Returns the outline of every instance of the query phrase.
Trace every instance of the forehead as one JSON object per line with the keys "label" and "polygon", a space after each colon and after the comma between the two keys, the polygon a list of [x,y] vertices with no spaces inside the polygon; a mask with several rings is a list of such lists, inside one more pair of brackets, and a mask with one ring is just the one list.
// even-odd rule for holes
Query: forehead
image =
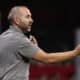
{"label": "forehead", "polygon": [[19,10],[21,15],[31,15],[31,13],[29,9],[27,8],[20,8]]}

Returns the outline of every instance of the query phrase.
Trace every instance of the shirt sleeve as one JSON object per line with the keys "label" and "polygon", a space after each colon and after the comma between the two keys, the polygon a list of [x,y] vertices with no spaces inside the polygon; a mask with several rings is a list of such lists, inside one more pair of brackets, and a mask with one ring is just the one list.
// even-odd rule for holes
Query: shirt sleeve
{"label": "shirt sleeve", "polygon": [[18,52],[22,55],[28,58],[32,58],[34,54],[36,54],[39,48],[38,47],[38,46],[30,42],[29,39],[25,38],[21,40],[21,43],[19,47]]}

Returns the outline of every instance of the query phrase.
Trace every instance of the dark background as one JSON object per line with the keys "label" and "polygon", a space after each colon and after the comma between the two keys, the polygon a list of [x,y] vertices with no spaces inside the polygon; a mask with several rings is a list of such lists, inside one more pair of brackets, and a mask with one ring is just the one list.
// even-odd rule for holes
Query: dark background
{"label": "dark background", "polygon": [[23,1],[19,0],[3,0],[1,1],[0,2],[1,21],[1,32],[5,31],[8,27],[8,23],[7,18],[8,13],[11,8],[16,5],[25,5],[29,7],[32,13],[32,14],[34,21],[32,28],[32,31],[31,32],[37,39],[40,47],[49,52],[55,51],[59,51],[73,49],[74,47],[75,40],[74,33],[75,29],[79,26],[80,26],[80,6],[79,1],[75,0],[74,1],[70,0],[71,1],[67,0],[63,1],[59,0],[60,1],[56,0],[55,1],[53,0],[25,0],[26,1],[22,0]]}

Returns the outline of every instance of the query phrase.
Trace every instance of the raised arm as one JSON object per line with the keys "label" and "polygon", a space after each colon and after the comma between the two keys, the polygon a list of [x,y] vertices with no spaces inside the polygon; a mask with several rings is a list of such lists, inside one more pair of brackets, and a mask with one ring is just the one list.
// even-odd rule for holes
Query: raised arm
{"label": "raised arm", "polygon": [[35,56],[34,54],[33,59],[46,63],[52,63],[64,61],[68,59],[72,58],[76,56],[80,53],[80,46],[79,46],[74,49],[75,50],[64,52],[60,52],[52,53],[48,53],[40,49],[36,52],[38,53],[35,53]]}

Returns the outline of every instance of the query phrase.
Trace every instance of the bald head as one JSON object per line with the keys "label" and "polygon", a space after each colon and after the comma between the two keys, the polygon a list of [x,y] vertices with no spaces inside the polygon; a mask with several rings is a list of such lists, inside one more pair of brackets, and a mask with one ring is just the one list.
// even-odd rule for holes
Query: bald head
{"label": "bald head", "polygon": [[28,7],[24,6],[17,6],[13,7],[10,11],[8,16],[8,20],[12,20],[16,17],[18,17],[22,16],[23,10],[22,12],[23,9],[27,10],[25,9],[29,10]]}
{"label": "bald head", "polygon": [[9,13],[8,18],[9,22],[10,20],[11,25],[16,26],[22,30],[24,31],[27,30],[25,31],[30,31],[31,30],[31,26],[33,22],[32,16],[30,10],[29,11],[28,7],[24,6],[16,6],[14,7],[13,7]]}

